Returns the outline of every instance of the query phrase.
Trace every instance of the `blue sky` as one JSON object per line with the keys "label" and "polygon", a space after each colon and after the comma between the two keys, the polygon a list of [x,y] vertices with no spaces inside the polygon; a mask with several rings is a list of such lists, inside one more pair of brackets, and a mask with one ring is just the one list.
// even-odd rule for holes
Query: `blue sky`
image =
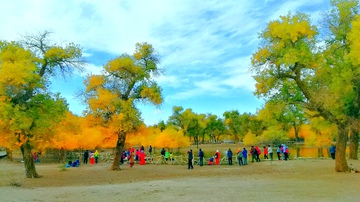
{"label": "blue sky", "polygon": [[261,44],[258,35],[266,26],[268,22],[288,13],[299,11],[311,15],[314,24],[318,23],[321,13],[330,9],[329,0],[222,0],[215,1],[209,0],[109,0],[102,1],[91,0],[14,0],[1,2],[0,13],[0,40],[17,41],[25,34],[34,34],[50,29],[54,34],[50,37],[53,41],[60,43],[73,42],[83,47],[84,55],[89,62],[86,66],[86,72],[78,72],[71,78],[64,80],[56,78],[52,83],[52,90],[59,93],[68,100],[70,111],[76,114],[81,115],[86,106],[75,98],[75,92],[84,87],[83,80],[88,73],[99,73],[103,64],[109,60],[123,53],[133,53],[137,42],[150,42],[162,57],[159,67],[165,70],[166,74],[156,79],[163,89],[164,103],[158,107],[147,105],[138,105],[143,119],[146,124],[154,124],[162,120],[166,121],[171,114],[173,106],[181,106],[185,109],[190,108],[196,113],[211,113],[222,117],[223,112],[237,109],[240,113],[247,112],[255,113],[265,101],[257,99],[253,94],[255,83],[251,76],[250,67],[250,60],[251,56]]}

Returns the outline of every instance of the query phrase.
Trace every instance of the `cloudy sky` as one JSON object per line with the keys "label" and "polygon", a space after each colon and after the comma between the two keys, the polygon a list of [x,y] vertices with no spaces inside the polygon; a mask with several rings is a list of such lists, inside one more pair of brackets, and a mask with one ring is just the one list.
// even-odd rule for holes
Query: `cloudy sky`
{"label": "cloudy sky", "polygon": [[173,106],[181,106],[185,109],[190,108],[196,113],[211,113],[222,117],[223,112],[237,109],[240,113],[247,112],[255,113],[257,109],[261,108],[263,101],[258,99],[253,95],[255,83],[251,76],[250,67],[250,58],[260,45],[258,33],[265,28],[268,22],[288,13],[299,11],[311,15],[315,25],[321,17],[321,13],[329,10],[329,0],[171,0],[106,0],[102,1],[94,0],[13,0],[1,2],[0,11],[0,40],[15,41],[21,39],[21,35],[30,34],[35,34],[48,30],[52,31],[51,39],[58,43],[73,42],[83,47],[84,55],[89,62],[84,73],[78,73],[68,80],[54,79],[52,85],[52,90],[61,93],[68,101],[70,110],[74,113],[80,115],[87,106],[75,98],[75,92],[84,87],[83,81],[87,73],[99,73],[101,68],[107,61],[116,57],[123,53],[133,53],[137,42],[147,42],[152,44],[161,57],[160,68],[165,69],[165,74],[156,79],[163,89],[164,103],[158,107],[147,105],[139,105],[145,124],[154,124],[162,120],[166,121],[171,114]]}

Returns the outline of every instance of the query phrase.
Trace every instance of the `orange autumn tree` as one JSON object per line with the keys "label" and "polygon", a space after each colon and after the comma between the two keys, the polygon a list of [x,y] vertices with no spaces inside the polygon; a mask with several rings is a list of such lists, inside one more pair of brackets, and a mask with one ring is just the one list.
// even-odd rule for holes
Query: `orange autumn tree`
{"label": "orange autumn tree", "polygon": [[135,51],[133,55],[123,54],[105,64],[103,68],[103,74],[97,75],[89,75],[84,83],[86,87],[84,95],[88,103],[88,107],[87,116],[91,117],[97,125],[107,128],[113,132],[113,136],[106,137],[116,137],[116,141],[113,143],[115,147],[115,154],[113,163],[111,167],[112,170],[120,170],[119,164],[121,155],[125,148],[124,148],[127,135],[135,131],[141,126],[142,122],[139,110],[134,106],[138,101],[149,102],[155,105],[162,103],[161,90],[154,79],[160,72],[157,65],[159,62],[155,49],[149,43],[137,43]]}
{"label": "orange autumn tree", "polygon": [[184,136],[182,131],[181,130],[177,130],[171,127],[168,127],[157,135],[153,145],[155,146],[153,147],[164,148],[176,148],[187,147],[190,145],[190,141],[188,137]]}

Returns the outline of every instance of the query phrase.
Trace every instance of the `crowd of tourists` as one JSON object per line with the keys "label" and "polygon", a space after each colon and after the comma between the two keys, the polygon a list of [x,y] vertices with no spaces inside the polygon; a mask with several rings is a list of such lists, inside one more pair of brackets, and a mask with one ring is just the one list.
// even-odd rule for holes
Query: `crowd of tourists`
{"label": "crowd of tourists", "polygon": [[[261,162],[261,154],[263,154],[263,159],[274,160],[274,150],[269,144],[267,147],[265,146],[261,149],[257,146],[251,146],[249,152],[245,147],[242,149],[240,148],[233,152],[230,147],[225,153],[227,160],[228,165],[233,165],[233,158],[236,157],[238,165],[248,165],[248,158],[251,158],[251,162]],[[149,154],[151,158],[153,152],[153,148],[150,144],[146,153],[144,146],[142,146],[139,148],[129,148],[122,153],[120,160],[120,165],[123,165],[126,161],[132,168],[136,161],[140,165],[146,165],[146,154]],[[211,165],[220,165],[221,158],[221,154],[218,149],[215,152],[208,160],[208,161],[204,163],[205,156],[203,151],[199,148],[198,154],[199,160],[198,165],[203,166],[204,164]],[[92,151],[86,150],[83,154],[83,163],[87,165],[90,160],[90,164],[97,164],[98,162],[99,154],[98,150]],[[288,160],[289,156],[289,148],[285,144],[281,144],[276,148],[277,160]],[[160,153],[164,161],[174,161],[174,157],[173,153],[168,151],[164,148],[162,148]],[[192,149],[187,152],[188,165],[188,169],[193,169],[193,165],[194,155]],[[78,163],[74,166],[79,166],[79,161],[75,161]]]}

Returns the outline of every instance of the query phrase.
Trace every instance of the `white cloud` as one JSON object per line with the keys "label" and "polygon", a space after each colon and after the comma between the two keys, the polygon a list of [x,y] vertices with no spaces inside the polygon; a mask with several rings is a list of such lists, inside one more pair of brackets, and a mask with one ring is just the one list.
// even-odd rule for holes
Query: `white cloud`
{"label": "white cloud", "polygon": [[[221,100],[221,96],[226,96],[237,90],[253,91],[255,83],[251,76],[250,67],[250,57],[259,45],[258,33],[265,28],[267,22],[287,14],[290,9],[294,14],[297,9],[313,15],[318,19],[323,8],[328,8],[328,0],[304,0],[300,1],[286,0],[280,1],[266,0],[254,1],[210,0],[206,1],[196,0],[130,0],[109,0],[105,1],[91,0],[70,0],[66,1],[58,0],[14,0],[1,2],[0,12],[1,40],[18,40],[21,34],[35,34],[49,29],[55,33],[51,36],[58,42],[73,42],[81,45],[86,51],[84,57],[93,58],[97,52],[104,54],[118,55],[125,52],[132,54],[136,42],[147,42],[152,43],[161,56],[161,62],[160,67],[166,69],[166,74],[157,78],[158,83],[164,88],[165,105],[172,104],[174,100],[181,100],[184,104],[187,99],[191,99],[208,96]],[[97,74],[103,69],[99,65],[104,64],[108,58],[101,55],[96,57],[96,62],[86,65],[85,70],[80,76],[84,76],[90,73]],[[74,102],[68,95],[69,101]],[[163,107],[167,109],[172,107]]]}

